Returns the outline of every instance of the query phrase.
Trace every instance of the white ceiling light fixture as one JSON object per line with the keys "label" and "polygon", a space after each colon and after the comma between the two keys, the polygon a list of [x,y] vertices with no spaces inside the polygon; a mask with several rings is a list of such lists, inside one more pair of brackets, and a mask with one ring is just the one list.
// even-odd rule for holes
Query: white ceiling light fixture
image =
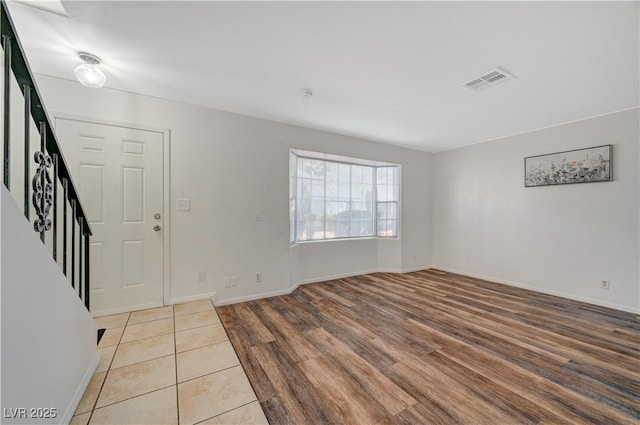
{"label": "white ceiling light fixture", "polygon": [[74,68],[74,73],[79,82],[86,87],[95,88],[99,88],[103,87],[106,81],[106,75],[97,67],[101,62],[100,58],[92,54],[85,52],[79,52],[77,56],[85,62]]}
{"label": "white ceiling light fixture", "polygon": [[302,89],[300,93],[301,97],[306,100],[310,99],[313,95],[313,91],[310,89]]}

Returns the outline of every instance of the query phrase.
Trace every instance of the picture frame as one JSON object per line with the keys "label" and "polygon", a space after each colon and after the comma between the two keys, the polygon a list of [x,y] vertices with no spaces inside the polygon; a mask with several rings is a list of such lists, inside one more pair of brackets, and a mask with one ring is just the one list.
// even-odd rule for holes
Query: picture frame
{"label": "picture frame", "polygon": [[525,187],[531,187],[583,183],[608,182],[612,181],[612,158],[613,144],[598,146],[527,157],[524,160],[524,179]]}

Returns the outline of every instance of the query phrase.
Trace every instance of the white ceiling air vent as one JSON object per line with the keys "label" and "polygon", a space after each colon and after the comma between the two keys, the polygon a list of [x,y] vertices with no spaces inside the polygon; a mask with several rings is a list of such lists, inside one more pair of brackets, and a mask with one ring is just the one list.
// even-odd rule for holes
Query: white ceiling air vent
{"label": "white ceiling air vent", "polygon": [[474,79],[464,84],[464,86],[472,90],[477,91],[481,91],[494,86],[511,80],[515,78],[510,74],[504,70],[499,68],[490,71],[481,76]]}

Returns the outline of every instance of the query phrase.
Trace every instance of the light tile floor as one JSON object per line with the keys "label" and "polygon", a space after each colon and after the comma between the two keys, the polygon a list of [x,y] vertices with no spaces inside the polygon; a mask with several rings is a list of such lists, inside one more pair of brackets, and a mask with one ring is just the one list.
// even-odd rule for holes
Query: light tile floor
{"label": "light tile floor", "polygon": [[100,362],[75,413],[71,425],[103,424],[107,425],[142,424],[158,425],[165,424],[252,424],[269,425],[260,405],[211,302],[206,300],[96,318],[97,327],[107,329],[98,347]]}

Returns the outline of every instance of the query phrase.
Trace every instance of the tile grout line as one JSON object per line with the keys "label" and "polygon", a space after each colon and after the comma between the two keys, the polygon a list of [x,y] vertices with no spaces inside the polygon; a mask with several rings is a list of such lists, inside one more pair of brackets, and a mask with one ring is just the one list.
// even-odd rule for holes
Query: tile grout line
{"label": "tile grout line", "polygon": [[166,317],[160,317],[149,320],[147,320],[140,322],[128,324],[131,326],[134,326],[146,324],[151,322],[161,320],[173,318],[173,316],[170,316]]}
{"label": "tile grout line", "polygon": [[175,313],[175,308],[174,311],[174,317],[183,317],[207,312],[212,311],[217,314],[216,309],[215,311],[215,307],[212,302],[210,308],[205,308],[200,310],[192,311],[177,315]]}
{"label": "tile grout line", "polygon": [[[176,316],[175,306],[171,306],[171,317],[162,317],[138,323],[131,323],[132,317],[135,312],[128,312],[126,320],[122,328],[122,332],[116,344],[100,348],[105,349],[113,347],[113,354],[105,371],[105,375],[100,386],[95,399],[90,410],[73,416],[88,414],[87,425],[91,422],[95,411],[159,391],[175,387],[176,410],[178,423],[180,423],[179,398],[178,385],[220,372],[226,371],[241,365],[237,353],[221,320],[211,300],[211,308],[206,309]],[[183,353],[220,345],[228,342],[238,362],[234,365],[192,378],[178,384],[177,345],[177,334],[209,326],[216,326],[221,325],[224,332],[225,340],[211,343],[181,351]],[[174,355],[175,383],[159,388],[98,407],[97,406],[107,381],[112,371],[149,361],[161,359],[170,355]],[[154,338],[170,335],[173,334],[173,340],[174,350],[172,354],[147,359],[119,367],[113,368],[116,356],[121,346]],[[161,334],[125,342],[122,341],[129,326],[135,326],[172,318],[173,331]],[[180,330],[176,330],[176,318],[208,312],[213,310],[216,321]],[[253,399],[247,403],[220,413],[210,418],[216,417],[254,402],[258,400],[253,389]],[[245,376],[246,372],[242,369]]]}
{"label": "tile grout line", "polygon": [[[179,384],[183,384],[197,379],[216,374],[217,373],[229,370],[242,365],[241,364],[238,360],[238,363],[234,365],[208,373],[195,377],[186,380],[181,382],[179,382]],[[255,396],[255,392],[254,390],[254,394]]]}
{"label": "tile grout line", "polygon": [[[115,352],[108,369],[105,372],[113,370],[117,370],[126,367],[142,363],[149,361],[171,356],[172,355],[176,355],[212,346],[217,345],[223,344],[228,342],[234,350],[235,354],[235,349],[231,343],[227,335],[227,340],[222,341],[204,345],[177,352],[177,348],[175,336],[174,332],[174,353],[170,354],[161,355],[143,360],[138,361],[117,367],[112,367],[115,356]],[[117,347],[124,344],[129,344],[138,342],[153,338],[164,337],[172,334],[167,333],[153,337],[145,338],[125,343],[119,344]],[[106,348],[111,348],[109,347],[103,347]]]}
{"label": "tile grout line", "polygon": [[[173,314],[173,308],[171,310],[171,315],[166,317],[162,317],[149,320],[144,320],[140,322],[135,323],[131,323],[131,325],[135,325],[139,324],[146,323],[153,321],[170,318],[174,317]],[[167,307],[172,307],[174,306],[164,306],[160,307],[156,307],[148,309],[140,310],[136,310],[129,313],[133,316],[133,313],[143,312],[158,309],[163,309]]]}
{"label": "tile grout line", "polygon": [[[178,352],[177,351],[175,355],[185,353],[196,350],[211,346],[223,344],[230,341],[227,336],[227,340],[222,341],[204,345],[192,348]],[[235,347],[234,349],[234,354],[235,352]]]}
{"label": "tile grout line", "polygon": [[207,308],[205,309],[188,312],[183,314],[175,315],[175,310],[174,313],[174,317],[182,317],[195,314],[201,313],[209,311],[215,311],[215,308],[212,304],[212,308]]}
{"label": "tile grout line", "polygon": [[[178,383],[167,386],[159,388],[127,398],[96,408],[97,401],[106,381],[107,376],[106,375],[97,398],[95,404],[94,402],[94,407],[91,411],[91,417],[95,411],[101,409],[126,401],[145,395],[151,394],[151,393],[175,386],[177,386]],[[109,368],[105,373],[111,372],[111,370],[116,370],[120,369],[124,367],[130,366],[148,361],[155,360],[171,356],[175,356],[175,353],[150,359],[113,369],[111,369],[111,365],[115,357],[115,352],[109,367]],[[127,324],[125,324],[125,330],[128,323],[129,318],[127,320]],[[169,335],[168,334],[157,335],[160,336]],[[175,348],[175,337],[174,339],[174,350]],[[177,370],[176,372],[176,383],[177,381]],[[118,343],[117,348],[122,344]],[[153,337],[143,338],[144,339],[148,339]],[[135,342],[140,340],[130,341]],[[159,320],[165,320],[163,319],[156,319]],[[123,344],[128,344],[128,342]],[[123,333],[124,336],[124,330]]]}
{"label": "tile grout line", "polygon": [[[186,382],[206,376],[215,374],[215,373],[230,369],[234,367],[240,366],[246,378],[246,372],[242,366],[241,362],[224,326],[220,318],[220,324],[221,324],[227,338],[227,341],[219,342],[221,343],[206,345],[208,346],[220,344],[224,342],[228,342],[232,349],[235,355],[238,360],[238,364],[224,369],[219,370],[210,374],[204,375],[184,381]],[[252,389],[254,395],[254,399],[246,403],[229,410],[225,411],[196,423],[195,425],[203,423],[209,420],[220,416],[234,410],[239,409],[252,403],[257,402],[262,411],[262,408],[259,401],[258,401],[256,393],[251,383],[247,378]],[[219,317],[212,300],[211,302],[217,317]],[[192,350],[187,350],[184,352],[191,351]],[[177,359],[177,352],[176,357]]]}
{"label": "tile grout line", "polygon": [[133,363],[129,364],[119,367],[111,369],[109,370],[119,370],[130,366],[139,365],[139,364],[147,362],[161,359],[172,356],[175,356],[175,352],[170,354],[162,355],[157,357],[151,358]]}
{"label": "tile grout line", "polygon": [[[220,318],[221,323],[233,350],[239,360],[239,364],[242,369],[245,376],[253,392],[255,397],[255,401],[257,401],[260,408],[264,416],[268,423],[270,423],[268,418],[260,401],[257,396],[257,392],[252,381],[248,377],[245,367],[240,359],[240,356],[238,356],[237,351],[233,343],[229,337],[229,334],[226,327]],[[217,310],[216,313],[217,315]]]}
{"label": "tile grout line", "polygon": [[[129,341],[121,342],[124,344],[141,340],[169,334],[173,332],[166,332],[156,335],[147,336],[137,339],[136,339]],[[157,319],[153,321],[146,322],[138,324],[130,325],[131,326],[146,325],[153,322],[158,322],[164,320],[169,320],[174,318],[164,318],[162,319]],[[175,321],[173,328],[175,332]],[[126,329],[125,327],[125,331],[126,333]],[[123,331],[123,335],[124,337],[124,333]]]}
{"label": "tile grout line", "polygon": [[252,403],[257,402],[259,403],[257,399],[256,397],[256,399],[231,409],[227,410],[223,412],[213,416],[205,419],[194,424],[194,425],[198,425],[204,423],[204,422],[212,419],[241,408],[247,406]]}
{"label": "tile grout line", "polygon": [[86,425],[90,424],[93,414],[96,409],[96,406],[110,372],[111,368],[111,364],[112,364],[123,336],[124,336],[125,331],[131,316],[131,312],[128,313],[127,319],[123,328],[123,331],[119,339],[115,350],[112,358],[109,364],[109,366],[105,372],[105,376],[99,390],[95,400],[92,408],[90,411],[90,415]]}
{"label": "tile grout line", "polygon": [[[124,342],[120,342],[126,330],[126,325],[122,328],[124,329],[119,341],[117,344],[103,347],[101,349],[113,347],[117,347],[121,344],[127,344],[161,336],[178,333],[189,331],[194,329],[198,329],[203,327],[215,325],[222,325],[221,321],[209,323],[204,324],[185,329],[177,330],[175,328],[175,317],[174,320],[174,331],[151,336],[149,336],[133,340]],[[165,318],[156,319],[151,321],[130,325],[135,326],[139,324],[147,324],[156,321],[171,319],[172,318],[169,317]],[[183,316],[176,316],[179,317],[185,317]]]}
{"label": "tile grout line", "polygon": [[182,329],[178,331],[175,332],[178,333],[179,333],[192,330],[192,329],[196,329],[200,328],[217,324],[221,324],[221,322],[217,322],[213,323],[209,323],[192,327],[193,328]]}
{"label": "tile grout line", "polygon": [[[123,366],[119,368],[112,368],[113,362],[121,344],[128,344],[126,343],[120,343],[128,326],[129,326],[129,322],[131,315],[134,312],[129,312],[129,316],[128,316],[118,343],[114,346],[116,347],[115,351],[108,368],[105,372],[105,377],[100,388],[98,395],[95,402],[93,403],[93,407],[90,413],[91,413],[88,425],[95,410],[101,409],[105,407],[110,406],[117,403],[132,399],[141,395],[145,395],[155,391],[157,391],[168,387],[161,388],[142,394],[105,405],[98,408],[96,407],[102,391],[106,382],[107,378],[112,370],[116,370],[127,366]],[[161,356],[150,360],[154,360],[169,356]],[[136,364],[143,362],[138,362],[131,365]],[[153,337],[145,338],[143,339],[148,339]],[[108,348],[107,346],[102,348]],[[158,335],[163,336],[164,335]]]}
{"label": "tile grout line", "polygon": [[[130,344],[134,343],[137,343],[141,341],[143,341],[154,338],[165,337],[169,335],[173,334],[173,332],[168,332],[160,334],[151,336],[120,343],[118,346]],[[163,320],[168,320],[166,319],[160,319]]]}
{"label": "tile grout line", "polygon": [[[169,335],[173,332],[167,332],[161,334],[145,337],[142,338],[124,342],[120,343],[123,344],[127,344],[140,341],[145,340],[152,338],[168,335]],[[162,320],[167,320],[168,318],[166,319],[159,319]],[[106,348],[108,347],[104,347],[102,348]],[[118,347],[120,344],[119,342]]]}
{"label": "tile grout line", "polygon": [[133,396],[124,399],[111,403],[99,407],[93,410],[92,413],[97,410],[99,410],[103,409],[107,407],[113,406],[120,403],[134,399],[159,391],[175,386],[175,384],[173,384],[162,387]]}

